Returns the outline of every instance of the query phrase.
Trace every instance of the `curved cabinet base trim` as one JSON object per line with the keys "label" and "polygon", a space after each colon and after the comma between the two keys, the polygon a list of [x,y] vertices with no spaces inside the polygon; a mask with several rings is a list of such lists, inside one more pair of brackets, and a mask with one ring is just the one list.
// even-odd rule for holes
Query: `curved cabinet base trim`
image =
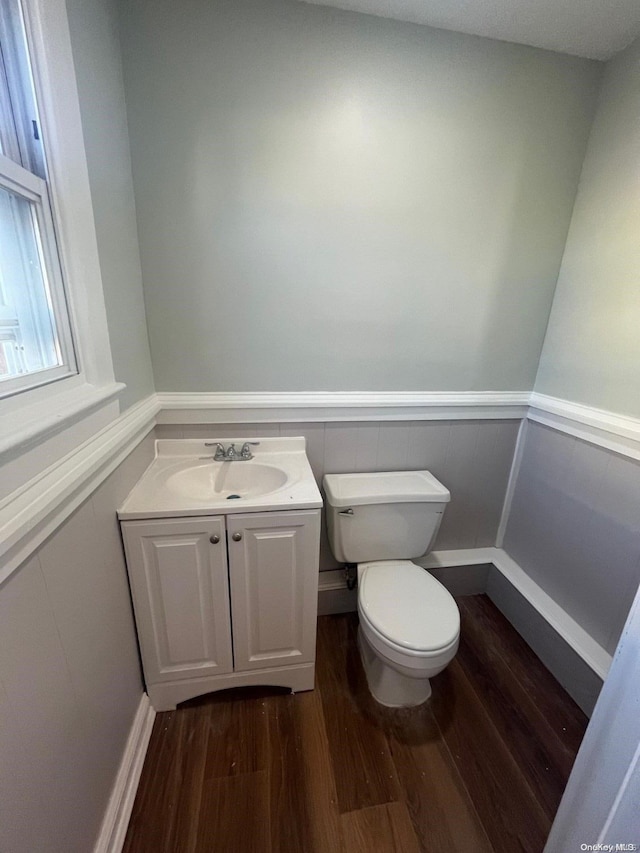
{"label": "curved cabinet base trim", "polygon": [[175,710],[176,704],[207,693],[241,686],[278,686],[288,688],[294,693],[314,689],[315,675],[315,663],[266,668],[257,671],[247,672],[235,672],[202,678],[152,684],[147,685],[148,694],[153,708],[157,712]]}

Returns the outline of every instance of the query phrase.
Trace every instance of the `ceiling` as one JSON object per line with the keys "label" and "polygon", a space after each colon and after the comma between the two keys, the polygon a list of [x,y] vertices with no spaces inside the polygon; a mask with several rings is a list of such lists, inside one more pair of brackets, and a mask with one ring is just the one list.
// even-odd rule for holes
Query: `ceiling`
{"label": "ceiling", "polygon": [[640,0],[304,0],[309,2],[471,34],[534,46],[595,59],[607,60],[640,35]]}

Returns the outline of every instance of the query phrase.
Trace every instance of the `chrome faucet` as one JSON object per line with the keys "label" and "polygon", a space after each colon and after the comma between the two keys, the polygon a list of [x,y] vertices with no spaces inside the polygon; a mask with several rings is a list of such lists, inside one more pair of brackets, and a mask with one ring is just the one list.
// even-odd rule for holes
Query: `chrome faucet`
{"label": "chrome faucet", "polygon": [[261,443],[257,441],[252,441],[250,442],[245,442],[241,449],[240,456],[242,460],[249,460],[253,458],[253,454],[251,451],[250,446],[257,446]]}
{"label": "chrome faucet", "polygon": [[213,458],[213,461],[247,461],[253,458],[253,454],[250,448],[251,445],[256,446],[261,442],[253,441],[255,442],[245,442],[242,447],[239,454],[235,447],[235,443],[231,443],[227,449],[219,442],[205,442],[205,447],[216,447],[214,457],[201,457],[204,458]]}
{"label": "chrome faucet", "polygon": [[[223,445],[219,442],[205,442],[205,447],[215,446],[216,449],[213,458],[214,461],[224,461],[226,458],[226,453]],[[202,458],[207,458],[206,456]]]}

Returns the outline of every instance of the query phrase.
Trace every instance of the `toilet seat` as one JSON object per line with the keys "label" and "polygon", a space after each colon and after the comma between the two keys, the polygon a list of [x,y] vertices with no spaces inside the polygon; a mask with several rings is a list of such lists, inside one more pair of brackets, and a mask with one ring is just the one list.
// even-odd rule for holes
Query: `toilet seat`
{"label": "toilet seat", "polygon": [[364,628],[376,645],[386,649],[386,656],[428,659],[457,648],[460,628],[459,612],[454,599],[445,587],[425,570],[414,563],[406,560],[367,562],[359,565],[358,609]]}
{"label": "toilet seat", "polygon": [[449,644],[430,651],[420,651],[407,648],[391,641],[377,630],[369,621],[363,611],[358,609],[360,624],[371,644],[382,655],[390,661],[403,664],[412,669],[421,667],[431,661],[456,651],[459,643],[459,632]]}

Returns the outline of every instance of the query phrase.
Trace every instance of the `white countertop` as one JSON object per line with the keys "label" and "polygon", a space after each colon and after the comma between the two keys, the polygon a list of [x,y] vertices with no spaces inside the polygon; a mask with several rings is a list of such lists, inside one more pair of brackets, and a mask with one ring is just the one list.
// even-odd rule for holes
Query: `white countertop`
{"label": "white countertop", "polygon": [[[259,441],[259,446],[250,447],[255,457],[250,461],[213,462],[214,447],[206,446],[204,440],[159,440],[155,441],[156,455],[154,460],[130,493],[117,513],[121,520],[225,514],[264,511],[274,511],[321,508],[322,499],[305,452],[305,441],[304,437],[270,438],[256,438],[213,437],[207,440],[207,444],[218,441],[226,447],[234,442],[238,453],[245,441]],[[250,494],[253,473],[270,475],[277,486],[264,494]],[[240,497],[229,499],[228,491],[235,491]],[[225,488],[225,482],[230,482],[235,488]],[[190,483],[193,476],[194,488],[190,493]],[[278,479],[286,480],[281,486]]]}

